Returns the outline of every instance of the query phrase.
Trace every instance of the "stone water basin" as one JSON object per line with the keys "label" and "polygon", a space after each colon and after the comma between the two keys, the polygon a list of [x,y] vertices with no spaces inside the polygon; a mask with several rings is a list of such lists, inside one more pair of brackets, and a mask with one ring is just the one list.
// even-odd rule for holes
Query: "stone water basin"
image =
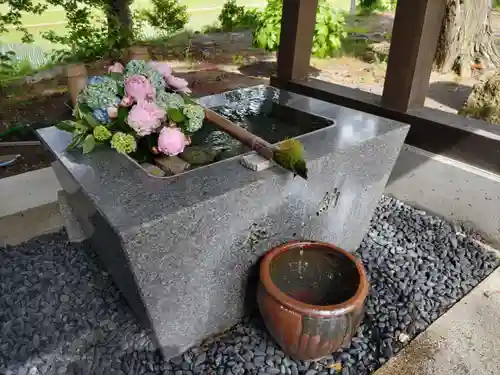
{"label": "stone water basin", "polygon": [[[209,106],[212,110],[225,117],[254,134],[273,144],[279,143],[287,138],[299,138],[305,134],[320,130],[334,125],[334,120],[301,109],[288,106],[282,92],[274,88],[266,86],[259,86],[251,88],[237,90],[218,95],[200,99],[200,103]],[[167,178],[186,172],[251,152],[251,149],[226,133],[218,129],[214,123],[206,120],[202,129],[192,136],[192,144],[178,157],[161,157],[156,159],[156,164],[166,171],[166,175],[160,177],[151,173],[154,169],[148,167],[153,160],[142,160],[150,163],[141,165],[140,157],[135,156],[140,167],[152,177],[161,178]]]}
{"label": "stone water basin", "polygon": [[[361,242],[405,139],[409,126],[401,123],[270,87],[260,86],[201,98],[200,103],[217,109],[227,117],[243,112],[243,125],[272,142],[302,133],[299,137],[304,146],[309,172],[307,182],[276,166],[256,173],[242,166],[238,157],[233,157],[165,179],[151,178],[128,159],[110,149],[102,148],[88,155],[65,151],[72,136],[53,127],[39,130],[38,135],[55,157],[54,170],[65,192],[67,203],[140,323],[145,327],[166,358],[171,358],[236,324],[245,315],[255,310],[259,259],[267,250],[284,242],[296,239],[309,239],[331,243],[348,251],[354,251]],[[266,123],[259,112],[277,113],[287,126],[278,126],[270,120]],[[262,120],[252,122],[252,115]],[[304,121],[292,121],[303,117]]]}

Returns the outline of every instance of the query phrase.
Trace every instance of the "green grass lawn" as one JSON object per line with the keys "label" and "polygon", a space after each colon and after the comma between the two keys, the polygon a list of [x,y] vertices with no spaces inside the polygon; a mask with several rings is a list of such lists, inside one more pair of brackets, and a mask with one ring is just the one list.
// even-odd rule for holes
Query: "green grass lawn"
{"label": "green grass lawn", "polygon": [[[27,14],[23,16],[23,24],[28,26],[29,31],[33,34],[36,45],[46,50],[51,50],[54,46],[42,37],[42,33],[45,31],[53,30],[57,33],[65,33],[65,24],[59,22],[65,22],[64,10],[56,7],[52,7],[47,11],[40,15]],[[190,18],[187,28],[194,30],[198,30],[205,26],[215,23],[222,7],[226,0],[180,0],[180,2],[187,5],[190,10]],[[12,29],[7,33],[0,36],[0,43],[20,43],[22,34]],[[330,0],[337,9],[342,10],[349,10],[350,0]],[[132,9],[138,9],[148,7],[150,0],[135,0],[132,5]],[[240,5],[256,5],[260,4],[265,5],[266,0],[236,0]],[[6,8],[5,4],[0,4],[0,12],[5,12]],[[208,8],[218,8],[220,9],[206,10],[200,10]]]}

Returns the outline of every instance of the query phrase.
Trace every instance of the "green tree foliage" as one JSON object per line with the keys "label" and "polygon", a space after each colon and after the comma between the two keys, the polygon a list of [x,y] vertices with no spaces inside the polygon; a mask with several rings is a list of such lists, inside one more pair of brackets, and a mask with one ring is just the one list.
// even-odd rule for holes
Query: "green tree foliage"
{"label": "green tree foliage", "polygon": [[19,32],[23,33],[23,42],[28,43],[33,40],[31,35],[25,27],[23,26],[21,18],[23,13],[41,14],[47,9],[47,5],[37,3],[31,0],[0,0],[0,5],[7,7],[7,11],[4,13],[0,13],[0,35],[8,32],[8,27],[13,27]]}
{"label": "green tree foliage", "polygon": [[63,47],[53,51],[52,58],[55,61],[90,61],[109,56],[112,53],[126,46],[130,43],[130,36],[126,34],[121,34],[119,29],[125,29],[112,27],[107,21],[92,14],[92,6],[80,6],[74,8],[70,7],[66,8],[66,15],[67,21],[65,33],[61,35],[57,34],[53,31],[48,31],[43,34],[44,38]]}
{"label": "green tree foliage", "polygon": [[253,9],[246,9],[245,6],[241,6],[237,5],[236,0],[228,0],[224,5],[218,19],[221,25],[222,31],[226,32],[230,32],[241,29],[255,29],[258,25],[260,14],[259,10]]}
{"label": "green tree foliage", "polygon": [[[8,11],[0,16],[0,35],[7,32],[12,27],[24,33],[23,42],[27,43],[32,42],[33,38],[22,23],[22,13],[41,14],[50,6],[57,6],[65,10],[67,22],[65,32],[61,36],[52,31],[43,33],[44,38],[63,47],[53,51],[53,61],[89,61],[110,56],[129,46],[134,40],[133,24],[130,9],[131,0],[45,0],[44,4],[37,3],[33,0],[0,0],[0,4],[7,4]],[[153,27],[170,33],[182,29],[188,20],[187,7],[179,4],[178,0],[152,0],[153,8],[137,14],[142,22],[146,22]],[[95,15],[100,13],[107,15],[104,19]]]}
{"label": "green tree foliage", "polygon": [[[312,54],[317,57],[323,58],[335,55],[341,50],[343,40],[347,35],[345,28],[345,19],[343,14],[336,12],[327,0],[319,0],[319,3],[316,18],[316,23],[313,42]],[[272,51],[277,50],[280,42],[281,22],[282,14],[283,0],[269,0],[268,4],[259,20],[259,25],[254,34],[254,43],[257,47]]]}
{"label": "green tree foliage", "polygon": [[361,0],[359,5],[362,10],[365,11],[369,12],[376,11],[390,11],[394,10],[396,6],[397,0]]}
{"label": "green tree foliage", "polygon": [[189,19],[186,5],[179,4],[178,0],[152,0],[153,7],[150,9],[143,9],[137,12],[136,16],[138,20],[142,21],[164,32],[169,35],[183,29]]}

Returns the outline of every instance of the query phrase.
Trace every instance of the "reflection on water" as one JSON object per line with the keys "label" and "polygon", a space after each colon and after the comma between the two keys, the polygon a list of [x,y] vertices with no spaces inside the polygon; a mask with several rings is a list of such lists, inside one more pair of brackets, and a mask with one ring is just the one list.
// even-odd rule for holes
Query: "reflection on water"
{"label": "reflection on water", "polygon": [[[230,92],[215,96],[220,99],[211,105],[211,109],[252,133],[271,143],[277,143],[289,138],[296,137],[333,125],[333,121],[285,105],[287,97],[281,96],[276,89],[261,87],[245,89]],[[217,155],[207,163],[210,163],[226,159],[252,151],[247,147],[225,132],[219,130],[215,124],[209,121],[205,121],[202,129],[191,137],[192,142],[190,146]],[[131,156],[139,162],[155,163],[150,150],[157,145],[155,137],[142,137],[138,145],[138,151]],[[192,169],[207,164],[190,163]],[[213,104],[222,104],[217,106]]]}
{"label": "reflection on water", "polygon": [[290,249],[278,255],[270,264],[270,273],[273,283],[284,293],[297,300],[311,305],[322,306],[339,304],[354,296],[359,284],[359,275],[355,264],[348,258],[341,254],[331,252],[317,246],[309,246],[307,247]]}
{"label": "reflection on water", "polygon": [[[229,98],[227,104],[211,108],[212,110],[225,117],[254,134],[271,143],[277,143],[287,138],[296,137],[332,125],[333,121],[276,103],[275,98],[266,96],[264,92],[247,90],[243,92],[232,94],[238,96]],[[226,133],[218,130],[213,123],[206,121],[203,128],[192,139],[194,145],[202,145],[221,152],[217,160],[220,160],[247,152],[250,149]]]}

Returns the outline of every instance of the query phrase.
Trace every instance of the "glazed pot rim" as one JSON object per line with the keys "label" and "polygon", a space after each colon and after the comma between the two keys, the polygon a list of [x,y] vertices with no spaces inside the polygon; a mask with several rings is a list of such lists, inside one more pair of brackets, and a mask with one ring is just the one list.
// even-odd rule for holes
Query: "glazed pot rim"
{"label": "glazed pot rim", "polygon": [[[261,262],[260,269],[260,281],[271,296],[287,307],[301,313],[313,316],[323,316],[342,315],[352,310],[364,302],[368,294],[369,285],[366,272],[360,260],[350,253],[343,249],[329,243],[309,240],[298,240],[287,242],[277,246],[268,251]],[[271,279],[270,272],[270,267],[271,263],[276,256],[283,252],[300,247],[311,247],[312,245],[322,248],[330,252],[340,254],[346,257],[355,264],[359,279],[359,285],[354,295],[347,300],[339,304],[327,305],[313,305],[302,302],[289,296],[278,288]]]}

